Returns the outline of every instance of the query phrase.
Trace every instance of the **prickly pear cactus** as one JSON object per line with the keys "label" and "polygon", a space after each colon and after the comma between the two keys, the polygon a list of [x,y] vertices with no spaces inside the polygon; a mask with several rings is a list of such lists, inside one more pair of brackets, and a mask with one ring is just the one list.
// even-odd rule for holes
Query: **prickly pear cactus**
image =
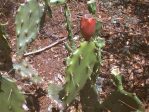
{"label": "prickly pear cactus", "polygon": [[0,111],[3,112],[24,112],[22,106],[25,100],[24,96],[21,94],[20,94],[19,90],[18,90],[16,85],[15,82],[9,79],[4,77],[0,77]]}
{"label": "prickly pear cactus", "polygon": [[17,54],[22,56],[25,51],[27,47],[27,45],[35,39],[38,31],[40,27],[40,23],[44,10],[43,6],[38,4],[37,0],[28,0],[26,3],[21,5],[18,10],[16,16],[16,21],[15,19],[16,26],[17,42]]}
{"label": "prickly pear cactus", "polygon": [[96,52],[96,47],[95,43],[90,41],[91,42],[84,41],[86,42],[82,42],[79,48],[75,50],[73,54],[69,57],[68,57],[67,61],[67,65],[68,65],[66,69],[66,84],[64,86],[64,97],[62,98],[64,105],[67,105],[71,103],[75,98],[79,92],[83,87],[85,84],[87,80],[91,78],[91,73],[92,75],[94,65],[95,65],[98,60]]}
{"label": "prickly pear cactus", "polygon": [[122,84],[122,77],[118,69],[119,68],[115,68],[112,70],[113,78],[112,76],[113,84],[116,86],[117,90],[111,93],[102,104],[102,106],[100,106],[104,109],[102,110],[109,110],[111,112],[144,112],[143,105],[142,107],[142,102],[140,100],[136,95],[137,94],[131,93],[130,93],[124,90]]}
{"label": "prickly pear cactus", "polygon": [[16,71],[16,73],[20,74],[21,76],[21,78],[26,79],[28,79],[34,82],[35,83],[37,83],[41,81],[40,77],[38,76],[38,72],[35,70],[34,70],[32,66],[24,60],[22,60],[22,61],[18,63],[14,63],[13,66]]}

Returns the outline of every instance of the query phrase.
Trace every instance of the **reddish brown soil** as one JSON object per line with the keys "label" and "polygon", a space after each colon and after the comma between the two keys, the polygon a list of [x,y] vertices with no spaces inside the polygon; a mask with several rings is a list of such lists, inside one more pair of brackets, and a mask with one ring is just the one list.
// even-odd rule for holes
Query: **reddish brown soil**
{"label": "reddish brown soil", "polygon": [[[103,51],[103,63],[101,68],[101,72],[100,76],[105,79],[102,86],[103,91],[101,97],[106,97],[113,87],[110,81],[110,70],[112,66],[118,66],[120,69],[124,77],[124,84],[126,89],[131,92],[135,92],[143,102],[146,108],[146,112],[148,112],[149,94],[149,90],[147,89],[149,86],[149,36],[149,3],[142,3],[130,2],[132,3],[119,2],[113,6],[109,5],[115,2],[106,2],[103,0],[97,3],[97,16],[103,23],[103,28],[101,32],[101,36],[106,39],[106,45]],[[32,86],[23,86],[24,90],[29,93],[35,91],[35,94],[28,99],[28,102],[33,99],[33,102],[29,103],[31,111],[48,112],[48,107],[52,101],[47,96],[46,90],[49,82],[52,82],[60,84],[64,84],[64,71],[65,69],[64,60],[68,55],[63,43],[49,49],[38,54],[25,57],[28,61],[38,71],[40,75],[44,80],[42,84],[36,87]],[[46,21],[44,25],[40,31],[36,40],[29,46],[28,52],[37,49],[44,47],[58,40],[59,39],[67,36],[66,25],[64,19],[63,10],[62,6],[52,7],[53,15],[52,19],[46,16]],[[22,1],[12,1],[2,0],[0,3],[0,22],[3,23],[8,22],[8,25],[6,26],[6,30],[8,34],[8,40],[10,44],[12,52],[12,57],[15,57],[16,47],[16,40],[14,20],[15,12]],[[80,35],[79,28],[79,15],[88,13],[87,7],[85,2],[75,2],[71,1],[69,5],[72,16],[73,26],[73,30],[74,36]]]}

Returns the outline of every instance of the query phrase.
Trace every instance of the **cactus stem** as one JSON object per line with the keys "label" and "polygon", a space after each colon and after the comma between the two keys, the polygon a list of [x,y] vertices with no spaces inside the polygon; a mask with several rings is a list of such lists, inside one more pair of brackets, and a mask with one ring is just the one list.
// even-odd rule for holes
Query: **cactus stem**
{"label": "cactus stem", "polygon": [[69,8],[67,4],[65,2],[64,9],[64,14],[67,24],[67,28],[66,26],[68,33],[68,37],[70,44],[70,45],[73,51],[76,47],[75,44],[75,43],[73,39],[72,25],[71,22],[71,16]]}

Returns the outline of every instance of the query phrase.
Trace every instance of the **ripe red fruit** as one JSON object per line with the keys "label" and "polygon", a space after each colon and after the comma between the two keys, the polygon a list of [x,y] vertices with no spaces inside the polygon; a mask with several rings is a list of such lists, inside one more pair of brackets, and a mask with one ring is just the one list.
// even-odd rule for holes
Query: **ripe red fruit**
{"label": "ripe red fruit", "polygon": [[96,19],[92,16],[87,14],[82,17],[81,18],[80,24],[80,28],[83,38],[85,38],[85,40],[89,41],[91,37],[95,34],[96,26]]}

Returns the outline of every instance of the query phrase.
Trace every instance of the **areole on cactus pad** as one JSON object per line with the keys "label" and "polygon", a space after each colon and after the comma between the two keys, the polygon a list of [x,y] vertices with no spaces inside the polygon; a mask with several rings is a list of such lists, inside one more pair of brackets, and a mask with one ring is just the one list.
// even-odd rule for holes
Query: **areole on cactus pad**
{"label": "areole on cactus pad", "polygon": [[93,16],[89,14],[85,14],[85,15],[81,17],[80,26],[81,33],[83,37],[86,41],[89,41],[91,37],[95,34],[96,28],[96,20]]}

